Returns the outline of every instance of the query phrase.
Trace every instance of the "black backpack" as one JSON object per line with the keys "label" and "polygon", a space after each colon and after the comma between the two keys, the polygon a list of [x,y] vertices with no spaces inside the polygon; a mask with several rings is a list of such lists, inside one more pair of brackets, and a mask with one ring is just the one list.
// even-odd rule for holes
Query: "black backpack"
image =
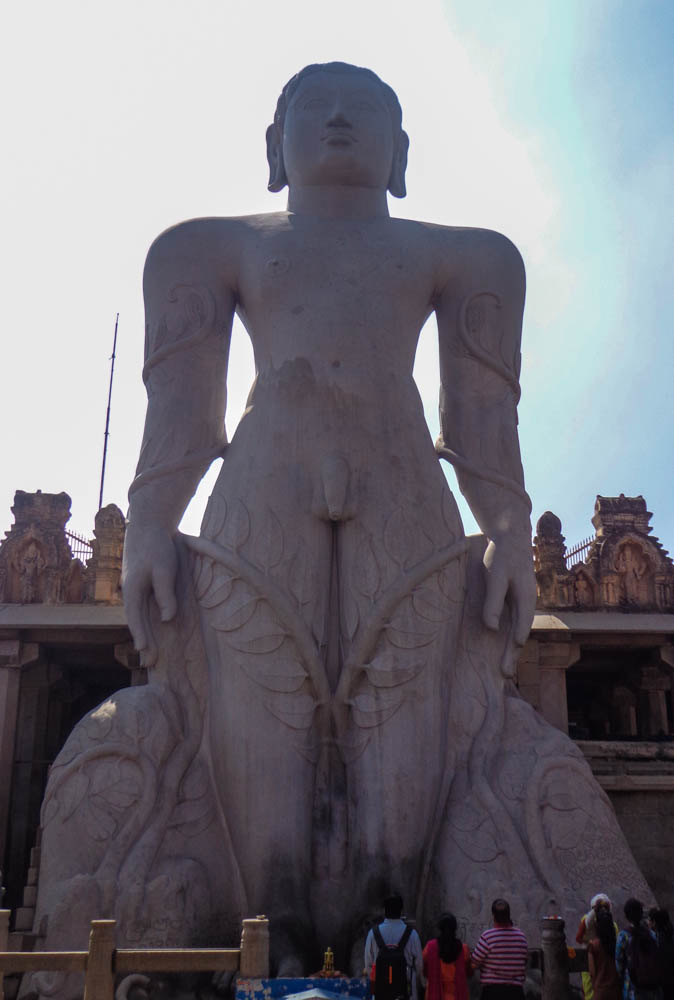
{"label": "black backpack", "polygon": [[661,985],[663,980],[662,960],[659,947],[656,941],[645,928],[635,928],[631,934],[627,949],[627,967],[631,981],[637,989],[655,989]]}
{"label": "black backpack", "polygon": [[410,992],[404,951],[412,931],[411,926],[407,925],[398,943],[390,946],[385,943],[378,926],[373,927],[374,937],[378,947],[378,952],[375,964],[375,972],[373,993],[375,1000],[409,1000]]}

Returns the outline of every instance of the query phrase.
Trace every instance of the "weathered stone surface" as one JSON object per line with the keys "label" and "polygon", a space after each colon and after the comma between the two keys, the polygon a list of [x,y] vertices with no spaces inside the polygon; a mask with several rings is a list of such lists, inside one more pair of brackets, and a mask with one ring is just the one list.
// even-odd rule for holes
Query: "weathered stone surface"
{"label": "weathered stone surface", "polygon": [[[279,968],[317,965],[319,946],[331,943],[338,967],[362,963],[362,932],[385,890],[399,888],[425,934],[440,909],[454,908],[472,939],[485,924],[494,895],[508,895],[517,919],[532,930],[551,907],[573,920],[599,882],[619,901],[624,888],[649,896],[612,811],[579,750],[520,698],[512,683],[517,649],[528,635],[535,602],[528,501],[523,485],[516,426],[524,272],[515,247],[495,232],[438,227],[389,217],[385,192],[403,196],[407,143],[395,95],[370,73],[338,64],[308,69],[286,87],[267,135],[272,191],[289,186],[288,213],[192,221],[165,232],[150,249],[145,274],[148,413],[125,542],[124,592],[129,624],[149,672],[149,684],[118,693],[79,723],[53,767],[43,809],[42,861],[36,924],[49,917],[45,948],[81,943],[92,917],[117,917],[123,943],[184,944],[235,932],[242,915],[263,911],[270,916],[272,962]],[[237,306],[253,339],[258,371],[247,411],[229,445],[224,438],[225,378],[231,321]],[[411,373],[419,331],[434,308],[440,333],[442,437],[434,450]],[[197,539],[176,532],[183,510],[207,466],[219,455],[225,460]],[[484,534],[467,540],[437,457],[450,460]],[[35,980],[39,994],[70,998],[74,985]]]}

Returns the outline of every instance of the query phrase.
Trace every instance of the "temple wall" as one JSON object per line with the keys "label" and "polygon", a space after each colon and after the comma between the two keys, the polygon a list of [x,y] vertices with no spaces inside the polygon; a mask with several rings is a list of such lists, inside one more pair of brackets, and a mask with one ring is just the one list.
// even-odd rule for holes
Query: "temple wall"
{"label": "temple wall", "polygon": [[668,908],[674,914],[674,787],[670,790],[624,791],[608,791],[621,826],[635,858],[661,906]]}

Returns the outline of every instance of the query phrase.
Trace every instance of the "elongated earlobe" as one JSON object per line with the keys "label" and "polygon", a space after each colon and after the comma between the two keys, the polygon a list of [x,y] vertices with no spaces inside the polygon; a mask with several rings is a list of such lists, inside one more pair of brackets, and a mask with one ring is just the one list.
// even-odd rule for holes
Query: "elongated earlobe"
{"label": "elongated earlobe", "polygon": [[273,124],[268,127],[266,134],[267,157],[270,171],[268,186],[268,190],[274,192],[279,192],[288,184],[283,161],[282,146],[282,136],[277,125]]}
{"label": "elongated earlobe", "polygon": [[401,130],[399,136],[397,145],[394,156],[388,187],[388,191],[396,198],[402,198],[406,196],[405,176],[407,164],[407,157],[409,145],[409,138],[405,132]]}

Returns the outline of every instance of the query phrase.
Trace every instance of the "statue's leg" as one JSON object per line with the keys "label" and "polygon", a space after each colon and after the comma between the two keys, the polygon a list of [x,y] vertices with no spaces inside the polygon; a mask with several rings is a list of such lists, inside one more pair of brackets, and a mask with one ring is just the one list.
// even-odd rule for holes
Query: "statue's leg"
{"label": "statue's leg", "polygon": [[[312,877],[312,818],[316,766],[321,747],[320,725],[328,697],[324,653],[332,539],[331,526],[311,512],[311,495],[303,497],[286,471],[277,470],[274,490],[248,485],[246,502],[230,490],[225,498],[218,487],[209,503],[201,539],[191,541],[198,557],[194,576],[209,664],[209,700],[208,729],[215,785],[239,867],[247,912],[269,914],[273,965],[285,972],[300,972],[307,961],[314,963],[309,889]],[[256,505],[256,496],[267,500]]]}
{"label": "statue's leg", "polygon": [[[377,468],[373,461],[362,487],[370,502],[361,505],[355,518],[340,526],[340,566],[343,661],[337,708],[342,727],[338,747],[346,765],[350,885],[353,892],[348,907],[356,926],[359,915],[380,911],[382,894],[395,888],[403,894],[407,914],[418,915],[453,771],[453,749],[447,724],[451,692],[451,677],[463,607],[465,542],[456,506],[436,461],[429,469],[414,466]],[[386,485],[385,492],[374,493],[379,482]]]}

